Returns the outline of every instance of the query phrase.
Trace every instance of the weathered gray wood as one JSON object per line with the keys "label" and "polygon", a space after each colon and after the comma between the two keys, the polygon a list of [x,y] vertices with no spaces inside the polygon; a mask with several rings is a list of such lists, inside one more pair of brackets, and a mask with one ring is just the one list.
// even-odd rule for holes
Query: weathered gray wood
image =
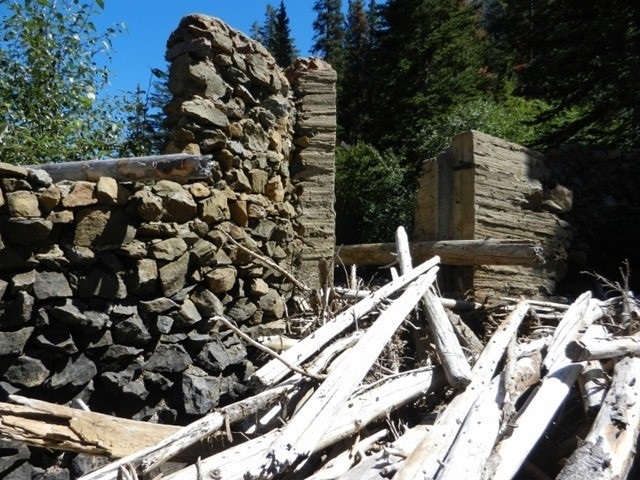
{"label": "weathered gray wood", "polygon": [[566,349],[566,353],[568,357],[575,361],[594,360],[615,358],[630,355],[634,355],[640,353],[640,336],[613,336],[609,337],[603,337],[577,340],[570,342]]}
{"label": "weathered gray wood", "polygon": [[438,417],[426,436],[410,454],[396,474],[394,480],[416,480],[426,478],[434,478],[440,469],[444,460],[454,441],[467,414],[482,391],[490,384],[498,364],[502,358],[507,347],[516,333],[529,309],[527,302],[520,302],[516,307],[498,327],[472,369],[472,381],[465,390],[455,397]]}
{"label": "weathered gray wood", "polygon": [[637,377],[640,370],[640,358],[626,357],[616,363],[610,388],[589,433],[583,442],[570,457],[557,478],[559,480],[586,480],[622,479],[627,478],[635,456],[637,441],[640,427],[640,383]]}
{"label": "weathered gray wood", "polygon": [[145,473],[169,459],[190,446],[219,430],[227,423],[231,424],[254,415],[276,401],[292,387],[282,386],[261,393],[248,399],[231,404],[196,421],[170,435],[156,444],[130,454],[81,477],[81,480],[118,480],[120,467],[129,464],[139,468],[141,473]]}
{"label": "weathered gray wood", "polygon": [[437,268],[433,268],[408,286],[404,293],[385,310],[354,347],[327,377],[313,395],[289,421],[282,430],[281,434],[262,461],[248,470],[256,478],[266,478],[282,471],[309,455],[316,447],[330,426],[331,422],[356,387],[360,383],[396,330],[436,278]]}
{"label": "weathered gray wood", "polygon": [[[434,255],[440,256],[443,264],[458,265],[524,265],[528,266],[539,265],[544,262],[540,254],[541,248],[536,242],[529,240],[489,239],[485,240],[447,240],[432,242],[411,242],[410,247],[411,255],[416,261],[421,262]],[[394,243],[376,243],[372,244],[340,245],[336,247],[336,253],[337,261],[347,265],[385,265],[395,262],[394,252],[396,247]]]}
{"label": "weathered gray wood", "polygon": [[[354,397],[347,402],[331,422],[330,428],[315,447],[315,451],[321,450],[359,431],[372,421],[385,415],[390,411],[444,385],[444,375],[440,369],[409,372],[403,374]],[[242,444],[233,446],[224,451],[202,460],[199,469],[191,465],[167,477],[166,480],[192,480],[197,477],[198,471],[205,478],[214,471],[218,475],[216,480],[242,480],[247,478],[247,471],[249,467],[264,458],[279,432],[273,431]],[[413,433],[420,432],[421,428],[415,428]]]}
{"label": "weathered gray wood", "polygon": [[78,180],[96,181],[101,177],[110,177],[120,181],[160,180],[164,179],[182,182],[192,179],[206,179],[211,177],[211,171],[214,161],[210,155],[171,154],[154,156],[78,161],[29,166],[29,168],[45,170],[51,176],[54,182],[65,180],[80,181]]}
{"label": "weathered gray wood", "polygon": [[[299,365],[306,360],[317,353],[319,349],[347,328],[352,325],[362,316],[376,306],[379,302],[398,290],[404,287],[426,272],[435,267],[440,261],[439,257],[434,257],[404,275],[373,292],[365,298],[323,325],[314,332],[303,339],[297,344],[282,353],[281,357],[293,364]],[[287,375],[290,370],[278,360],[273,359],[254,373],[251,378],[265,386],[272,386]]]}
{"label": "weathered gray wood", "polygon": [[[445,310],[437,296],[430,289],[423,295],[422,302],[425,310],[427,324],[436,348],[436,352],[450,384],[455,388],[462,388],[471,382],[471,368],[466,359],[457,337]],[[396,232],[396,240],[398,260],[403,274],[411,269],[412,263],[408,238],[403,227],[399,227]],[[419,347],[423,346],[418,343]]]}

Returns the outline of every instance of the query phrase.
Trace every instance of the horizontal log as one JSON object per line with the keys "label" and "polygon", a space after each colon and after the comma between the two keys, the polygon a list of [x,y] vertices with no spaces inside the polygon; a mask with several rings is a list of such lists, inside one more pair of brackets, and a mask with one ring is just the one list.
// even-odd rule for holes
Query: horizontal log
{"label": "horizontal log", "polygon": [[110,159],[102,159],[45,164],[27,166],[33,169],[40,169],[48,172],[55,183],[62,180],[81,181],[96,181],[101,177],[110,177],[120,181],[161,180],[165,179],[182,182],[192,179],[205,179],[210,178],[213,159],[210,155],[171,154],[167,155]]}
{"label": "horizontal log", "polygon": [[[457,265],[516,265],[531,266],[544,264],[541,246],[532,240],[487,239],[485,240],[448,240],[432,242],[410,242],[411,257],[418,263],[436,255],[440,256],[442,264]],[[395,254],[396,248],[395,243],[374,243],[337,246],[335,252],[337,262],[347,265],[385,265],[395,262],[396,258]]]}

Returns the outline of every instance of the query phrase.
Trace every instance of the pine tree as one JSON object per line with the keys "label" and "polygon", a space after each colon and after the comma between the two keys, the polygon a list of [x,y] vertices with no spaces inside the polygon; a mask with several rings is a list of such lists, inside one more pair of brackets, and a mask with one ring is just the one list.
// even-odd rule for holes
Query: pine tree
{"label": "pine tree", "polygon": [[295,45],[291,35],[290,23],[283,0],[281,1],[278,10],[270,4],[266,5],[265,20],[262,25],[254,23],[251,29],[252,38],[262,43],[273,56],[280,67],[286,68],[299,56],[299,52]]}
{"label": "pine tree", "polygon": [[477,5],[463,0],[389,0],[379,11],[380,26],[376,35],[375,74],[371,75],[374,98],[374,123],[369,131],[369,140],[383,147],[406,148],[411,151],[411,144],[424,126],[446,117],[448,111],[456,105],[467,100],[482,95],[488,79],[484,72],[485,45]]}
{"label": "pine tree", "polygon": [[339,78],[338,99],[338,123],[340,130],[340,136],[349,143],[355,143],[363,138],[363,132],[369,120],[370,96],[368,86],[370,82],[371,66],[370,62],[372,34],[369,23],[370,15],[364,10],[363,0],[349,0],[347,17],[346,22],[344,50],[344,66],[342,74]]}
{"label": "pine tree", "polygon": [[512,60],[510,65],[517,74],[521,93],[530,98],[544,99],[554,106],[536,120],[553,131],[539,141],[539,146],[548,147],[569,141],[580,141],[621,148],[640,148],[640,29],[640,3],[620,0],[612,0],[608,2],[582,2],[575,0],[554,1],[548,0],[533,2],[521,0],[515,0],[505,3],[494,1],[489,3],[489,31],[494,44]]}
{"label": "pine tree", "polygon": [[344,19],[342,12],[342,4],[341,0],[316,0],[312,9],[316,12],[316,18],[313,23],[314,37],[313,36],[314,43],[311,49],[312,53],[316,54],[326,61],[331,64],[336,71],[340,71],[343,57],[342,52],[343,44],[345,36]]}

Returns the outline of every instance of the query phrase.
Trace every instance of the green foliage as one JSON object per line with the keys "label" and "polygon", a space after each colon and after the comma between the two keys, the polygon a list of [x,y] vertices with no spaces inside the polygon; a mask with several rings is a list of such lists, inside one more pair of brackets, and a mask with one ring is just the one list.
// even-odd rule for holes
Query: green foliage
{"label": "green foliage", "polygon": [[453,107],[447,116],[422,128],[415,141],[420,158],[425,159],[432,158],[447,148],[451,143],[452,137],[461,132],[472,129],[498,137],[505,140],[527,146],[535,146],[543,131],[540,126],[534,125],[532,120],[548,109],[548,105],[538,100],[528,100],[514,94],[512,85],[508,83],[504,94],[498,99],[488,96],[477,98]]}
{"label": "green foliage", "polygon": [[580,141],[621,148],[640,148],[640,23],[640,3],[620,0],[612,0],[608,2],[583,2],[576,0],[510,1],[494,0],[488,3],[488,26],[494,46],[508,61],[507,67],[512,67],[517,74],[520,93],[528,97],[545,100],[551,107],[537,118],[538,123],[553,128],[538,142],[545,148],[563,143]]}
{"label": "green foliage", "polygon": [[343,44],[345,36],[344,21],[342,13],[342,4],[341,0],[315,0],[313,9],[316,13],[316,18],[313,23],[314,37],[313,36],[314,43],[311,49],[312,53],[316,54],[326,61],[331,64],[336,71],[340,71],[342,66],[343,56]]}
{"label": "green foliage", "polygon": [[426,126],[447,117],[451,108],[484,94],[491,79],[484,68],[486,47],[478,10],[476,4],[454,0],[389,0],[379,11],[380,27],[377,31],[374,60],[376,69],[371,78],[373,93],[373,125],[366,130],[368,142],[380,142],[395,149],[406,148],[410,153],[414,145],[408,144],[407,139],[416,138],[418,132]]}
{"label": "green foliage", "polygon": [[251,29],[251,37],[261,43],[273,56],[279,66],[285,68],[289,66],[299,56],[299,52],[294,43],[291,33],[287,12],[283,1],[281,1],[278,9],[267,3],[265,14],[265,19],[262,25],[254,22]]}
{"label": "green foliage", "polygon": [[102,8],[102,2],[83,3],[78,0],[58,0],[18,1],[0,0],[0,9],[5,13],[0,28],[0,116],[3,128],[0,157],[2,161],[14,163],[35,163],[70,160],[99,156],[111,152],[119,140],[121,125],[113,119],[112,108],[100,101],[99,92],[108,80],[108,69],[99,66],[99,56],[109,54],[111,46],[110,38],[118,31],[110,29],[103,33],[98,32],[91,19],[97,9]]}
{"label": "green foliage", "polygon": [[339,137],[350,144],[360,141],[366,128],[371,123],[370,112],[372,101],[369,87],[372,72],[370,59],[372,54],[372,29],[370,24],[371,14],[365,10],[362,0],[349,0],[345,35],[342,71],[338,74],[337,98],[338,112]]}
{"label": "green foliage", "polygon": [[117,147],[117,156],[122,157],[141,156],[158,154],[162,153],[167,138],[168,132],[164,124],[164,117],[163,108],[169,103],[171,96],[168,86],[168,72],[158,69],[152,69],[148,86],[146,90],[139,86],[135,92],[127,92],[117,97],[116,101],[121,117],[121,123],[125,126],[122,143]]}
{"label": "green foliage", "polygon": [[359,144],[349,148],[338,148],[336,154],[336,227],[337,243],[344,244],[390,241],[394,238],[394,233],[399,225],[409,226],[414,202],[413,189],[407,186],[407,171],[402,158],[389,151],[381,153],[373,146],[365,144]]}

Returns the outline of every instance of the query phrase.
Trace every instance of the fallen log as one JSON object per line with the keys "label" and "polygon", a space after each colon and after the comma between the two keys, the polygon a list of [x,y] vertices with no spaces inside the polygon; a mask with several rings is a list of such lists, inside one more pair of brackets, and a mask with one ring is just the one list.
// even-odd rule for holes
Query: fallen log
{"label": "fallen log", "polygon": [[12,394],[8,399],[18,404],[0,402],[0,436],[24,443],[32,446],[118,458],[125,456],[132,452],[154,445],[179,430],[179,427],[129,420],[27,398]]}
{"label": "fallen log", "polygon": [[[359,431],[372,421],[385,415],[392,410],[434,390],[441,388],[445,380],[441,369],[410,372],[403,374],[365,392],[351,398],[331,421],[330,427],[312,451],[319,451]],[[199,466],[191,465],[167,477],[166,480],[193,480],[199,473],[203,479],[215,472],[217,480],[239,480],[250,478],[247,474],[248,465],[254,463],[265,456],[279,432],[273,431],[201,460]]]}
{"label": "fallen log", "polygon": [[[449,240],[430,242],[410,242],[410,255],[418,262],[422,262],[435,255],[440,256],[442,264],[457,265],[515,265],[532,266],[544,264],[541,247],[535,241],[521,240],[488,239],[484,240]],[[386,265],[395,262],[396,245],[392,243],[376,243],[370,244],[341,245],[335,248],[336,264],[355,265]]]}
{"label": "fallen log", "polygon": [[267,478],[283,471],[300,460],[306,458],[316,447],[328,429],[331,421],[369,370],[390,338],[434,281],[436,277],[437,268],[433,268],[410,285],[401,296],[386,309],[353,348],[328,376],[313,395],[287,423],[265,457],[258,463],[247,469],[255,478]]}
{"label": "fallen log", "polygon": [[441,467],[457,435],[466,416],[478,397],[491,382],[498,364],[502,358],[509,343],[517,332],[518,328],[529,310],[529,305],[523,301],[518,304],[515,308],[496,330],[478,359],[472,369],[472,380],[465,390],[456,396],[438,417],[426,436],[410,454],[400,467],[394,479],[399,480],[434,478]]}
{"label": "fallen log", "polygon": [[65,180],[78,181],[96,181],[101,177],[111,177],[118,181],[161,180],[165,179],[181,182],[193,179],[209,179],[212,174],[212,156],[208,155],[172,154],[140,157],[109,159],[102,159],[33,165],[28,168],[44,170],[49,174],[54,182]]}
{"label": "fallen log", "polygon": [[[471,368],[465,357],[461,346],[445,310],[435,293],[428,289],[421,299],[425,311],[427,324],[436,348],[436,352],[451,386],[455,388],[463,388],[471,382]],[[412,263],[407,235],[403,227],[399,227],[396,232],[396,240],[399,263],[403,274],[410,271]]]}
{"label": "fallen log", "polygon": [[640,384],[637,380],[637,373],[640,369],[640,358],[626,357],[615,364],[611,385],[592,427],[584,442],[573,453],[558,476],[558,480],[606,479],[620,479],[627,478],[635,456],[637,440],[640,427]]}
{"label": "fallen log", "polygon": [[607,359],[615,358],[630,355],[634,355],[640,353],[640,336],[618,336],[614,337],[604,337],[575,340],[569,343],[566,348],[566,353],[568,357],[575,361]]}
{"label": "fallen log", "polygon": [[[436,266],[440,261],[439,257],[434,257],[428,261],[423,263],[404,275],[382,287],[323,325],[311,334],[281,354],[282,358],[293,364],[298,365],[317,353],[319,349],[358,320],[362,316],[370,311],[381,301],[398,290],[403,288],[418,277]],[[265,386],[273,386],[290,372],[289,368],[278,360],[273,358],[251,376],[251,379]]]}

